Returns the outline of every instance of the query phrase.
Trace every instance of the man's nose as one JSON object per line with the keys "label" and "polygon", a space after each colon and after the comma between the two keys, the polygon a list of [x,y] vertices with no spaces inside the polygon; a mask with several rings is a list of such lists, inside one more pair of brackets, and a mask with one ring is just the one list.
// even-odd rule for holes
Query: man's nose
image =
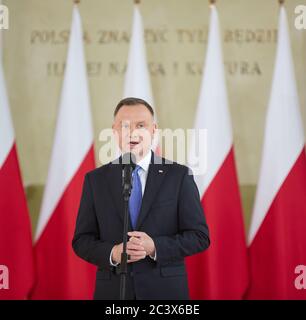
{"label": "man's nose", "polygon": [[138,137],[138,130],[135,128],[131,128],[130,137],[133,138]]}

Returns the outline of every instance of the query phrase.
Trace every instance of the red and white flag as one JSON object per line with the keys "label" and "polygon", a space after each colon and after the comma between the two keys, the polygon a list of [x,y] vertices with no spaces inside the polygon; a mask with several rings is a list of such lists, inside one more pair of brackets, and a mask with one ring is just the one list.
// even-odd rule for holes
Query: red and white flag
{"label": "red and white flag", "polygon": [[73,17],[65,72],[53,147],[50,166],[37,228],[35,248],[37,264],[37,282],[32,299],[92,299],[93,295],[95,278],[95,267],[77,257],[72,248],[72,241],[85,173],[95,168],[92,125],[90,111],[90,104],[83,44],[83,35],[80,15],[76,5],[73,10]]}
{"label": "red and white flag", "polygon": [[[197,184],[210,231],[211,244],[207,251],[187,258],[187,263],[190,297],[194,299],[241,299],[247,287],[248,277],[246,244],[242,210],[235,164],[232,133],[229,109],[219,28],[217,8],[212,4],[206,60],[195,122],[196,133],[201,129],[207,129],[207,146],[203,145],[197,147],[207,149],[207,169],[204,175],[195,175],[195,180]],[[188,163],[192,169],[197,159],[194,154],[190,154]],[[194,135],[190,150],[196,150],[195,146],[198,142]],[[205,163],[206,159],[200,156],[199,163]]]}
{"label": "red and white flag", "polygon": [[0,271],[0,300],[5,299],[26,299],[33,285],[34,277],[33,249],[32,245],[31,226],[19,165],[13,126],[10,113],[3,71],[2,63],[0,60]]}
{"label": "red and white flag", "polygon": [[[140,98],[148,102],[154,110],[154,102],[150,77],[147,61],[146,50],[144,38],[144,32],[143,23],[141,15],[138,4],[135,4],[134,7],[133,22],[127,66],[124,84],[124,98],[129,97],[135,97]],[[158,134],[154,139],[152,149],[156,151],[156,153],[160,153],[158,142]],[[157,121],[156,113],[155,115],[155,120]]]}
{"label": "red and white flag", "polygon": [[273,82],[267,114],[262,159],[261,168],[252,220],[249,235],[249,250],[251,273],[251,285],[247,297],[251,299],[306,299],[306,289],[302,290],[303,278],[299,277],[298,265],[306,265],[306,161],[304,136],[299,108],[299,103],[289,36],[287,18],[285,9],[282,5],[280,10],[278,40]]}
{"label": "red and white flag", "polygon": [[147,63],[146,50],[144,39],[144,32],[142,19],[141,14],[139,9],[139,5],[135,4],[134,7],[133,21],[130,45],[126,72],[124,86],[124,97],[137,97],[146,100],[150,104],[154,104],[151,86],[150,76]]}

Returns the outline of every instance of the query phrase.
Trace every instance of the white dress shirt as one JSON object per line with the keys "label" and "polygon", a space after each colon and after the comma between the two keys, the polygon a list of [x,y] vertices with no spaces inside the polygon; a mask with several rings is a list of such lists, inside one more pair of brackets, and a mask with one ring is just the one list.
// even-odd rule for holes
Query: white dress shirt
{"label": "white dress shirt", "polygon": [[[145,189],[148,173],[149,167],[151,160],[152,153],[151,150],[145,155],[145,157],[140,160],[137,164],[137,165],[141,167],[138,172],[141,181],[142,189],[142,197],[144,194]],[[112,248],[110,255],[110,264],[113,266],[118,266],[119,263],[114,263],[111,258],[113,249]],[[156,250],[155,253],[154,257],[152,256],[149,257],[156,261]]]}

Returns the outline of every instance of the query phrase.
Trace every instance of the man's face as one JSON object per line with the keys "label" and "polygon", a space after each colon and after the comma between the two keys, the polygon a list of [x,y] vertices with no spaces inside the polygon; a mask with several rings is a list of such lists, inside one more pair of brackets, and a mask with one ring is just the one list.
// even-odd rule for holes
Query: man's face
{"label": "man's face", "polygon": [[155,123],[152,115],[148,109],[142,104],[130,106],[122,106],[115,117],[114,122],[112,127],[118,144],[122,152],[122,153],[131,152],[135,155],[138,160],[145,156],[150,149],[152,144],[152,140],[155,133],[157,127]]}

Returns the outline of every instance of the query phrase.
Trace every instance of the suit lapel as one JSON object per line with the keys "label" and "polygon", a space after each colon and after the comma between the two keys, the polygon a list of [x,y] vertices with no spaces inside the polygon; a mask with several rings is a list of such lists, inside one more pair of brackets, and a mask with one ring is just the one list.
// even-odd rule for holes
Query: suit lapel
{"label": "suit lapel", "polygon": [[[110,186],[110,191],[113,202],[116,208],[117,213],[122,221],[122,226],[124,222],[124,201],[122,191],[123,193],[122,180],[122,173],[121,156],[120,158],[116,160],[109,164],[110,167],[108,171],[108,182]],[[132,230],[130,218],[130,214],[129,216],[129,221],[128,230]]]}
{"label": "suit lapel", "polygon": [[111,163],[109,164],[108,177],[108,183],[110,186],[110,191],[112,198],[113,202],[122,221],[123,223],[124,219],[124,205],[122,193],[122,168],[121,164],[117,163]]}

